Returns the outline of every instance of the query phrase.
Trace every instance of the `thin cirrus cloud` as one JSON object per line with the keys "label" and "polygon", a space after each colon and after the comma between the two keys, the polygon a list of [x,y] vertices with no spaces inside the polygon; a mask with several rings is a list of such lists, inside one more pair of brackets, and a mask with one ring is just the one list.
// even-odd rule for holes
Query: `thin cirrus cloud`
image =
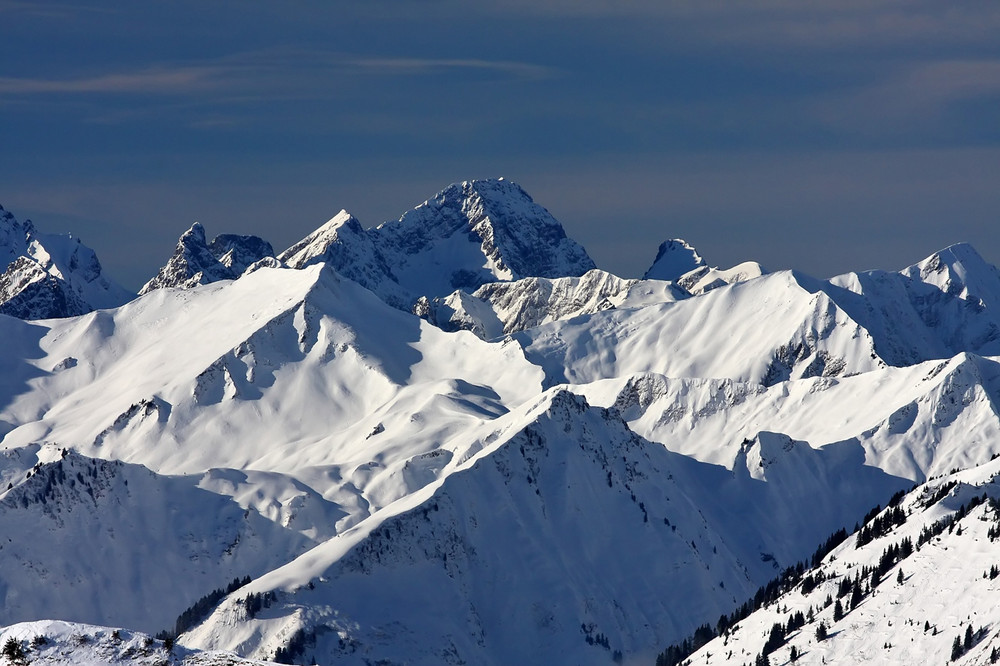
{"label": "thin cirrus cloud", "polygon": [[162,94],[191,93],[210,89],[224,72],[224,68],[189,66],[176,68],[158,68],[126,73],[114,73],[95,76],[63,79],[0,77],[0,94],[88,94],[99,93],[118,94],[125,93]]}
{"label": "thin cirrus cloud", "polygon": [[910,63],[882,79],[848,94],[816,100],[817,115],[829,125],[883,136],[921,128],[925,130],[939,127],[941,115],[956,104],[968,101],[994,99],[1000,96],[1000,59],[950,60]]}
{"label": "thin cirrus cloud", "polygon": [[358,67],[392,74],[397,73],[428,73],[436,71],[454,69],[491,71],[508,74],[518,78],[531,79],[544,79],[554,77],[557,73],[556,68],[515,61],[494,61],[478,59],[437,59],[415,58],[370,58],[349,60],[344,62]]}
{"label": "thin cirrus cloud", "polygon": [[118,72],[74,78],[34,78],[0,77],[0,94],[17,95],[90,94],[142,94],[183,95],[222,89],[258,88],[261,84],[287,90],[296,81],[310,85],[318,78],[335,73],[359,73],[403,76],[430,75],[450,70],[501,74],[519,80],[538,80],[553,77],[557,71],[553,68],[524,62],[500,60],[386,57],[360,58],[335,54],[313,53],[252,53],[237,55],[208,63],[173,66],[158,66],[130,72]]}

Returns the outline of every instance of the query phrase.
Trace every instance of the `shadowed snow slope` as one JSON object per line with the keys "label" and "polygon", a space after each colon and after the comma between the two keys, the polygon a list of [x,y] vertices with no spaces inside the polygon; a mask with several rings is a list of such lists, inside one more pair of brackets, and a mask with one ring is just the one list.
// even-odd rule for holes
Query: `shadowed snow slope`
{"label": "shadowed snow slope", "polygon": [[[775,573],[776,561],[807,555],[814,541],[903,484],[873,468],[863,469],[861,452],[815,451],[803,443],[789,448],[787,438],[763,436],[748,454],[768,457],[769,476],[798,479],[794,505],[783,504],[770,479],[755,479],[673,454],[632,434],[614,413],[588,406],[584,399],[556,389],[534,404],[503,417],[476,435],[483,449],[470,460],[452,462],[447,476],[249,586],[248,591],[278,593],[266,617],[246,618],[241,592],[232,594],[205,624],[182,638],[190,646],[248,650],[251,655],[273,654],[293,632],[302,631],[313,641],[308,653],[322,662],[360,664],[382,660],[429,664],[452,660],[482,663],[606,663],[614,652],[650,655],[660,641],[694,627],[691,617],[715,617]],[[834,490],[828,501],[820,496],[814,516],[802,516],[793,508],[816,481]]]}
{"label": "shadowed snow slope", "polygon": [[[1000,646],[1000,628],[996,623],[1000,591],[997,579],[996,539],[1000,529],[996,500],[1000,495],[996,480],[1000,461],[937,478],[911,491],[893,508],[894,518],[886,510],[865,525],[869,538],[854,534],[799,580],[806,580],[733,627],[729,632],[704,646],[689,659],[692,664],[753,663],[756,655],[769,651],[770,663],[787,663],[793,648],[798,654],[798,664],[926,664],[930,663],[991,664]],[[768,648],[764,643],[776,624],[784,625],[798,612],[806,618],[802,625],[786,632]],[[817,637],[817,628],[824,624],[826,639]]]}
{"label": "shadowed snow slope", "polygon": [[4,483],[0,498],[0,533],[6,535],[0,551],[0,624],[44,617],[132,627],[152,632],[173,626],[176,616],[205,593],[236,578],[259,575],[313,545],[311,541],[219,495],[197,488],[197,479],[160,476],[140,466],[114,461],[97,460],[37,446],[0,451],[0,476]]}
{"label": "shadowed snow slope", "polygon": [[906,365],[934,358],[946,358],[963,351],[986,355],[1000,355],[1000,271],[985,262],[970,245],[959,244],[938,252],[921,262],[897,273],[878,271],[846,274],[832,279],[824,290],[854,319],[866,328],[875,340],[876,352],[891,365]]}

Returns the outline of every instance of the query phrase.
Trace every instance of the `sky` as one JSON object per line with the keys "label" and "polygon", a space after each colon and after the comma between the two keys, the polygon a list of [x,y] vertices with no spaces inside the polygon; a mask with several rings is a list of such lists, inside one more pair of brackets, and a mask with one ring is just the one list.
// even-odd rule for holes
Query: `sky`
{"label": "sky", "polygon": [[685,238],[713,265],[726,267],[752,258],[772,270],[794,268],[821,278],[853,270],[902,268],[954,242],[971,242],[992,264],[1000,262],[1000,3],[932,0],[658,0],[496,0],[486,3],[453,0],[80,2],[0,0],[0,205],[47,233],[72,232],[96,250],[110,277],[135,290],[168,259],[179,235],[197,220],[209,233],[257,233],[281,251],[345,208],[368,227],[393,219],[455,181],[501,176],[514,180],[561,221],[601,267],[628,278],[642,276],[664,238]]}

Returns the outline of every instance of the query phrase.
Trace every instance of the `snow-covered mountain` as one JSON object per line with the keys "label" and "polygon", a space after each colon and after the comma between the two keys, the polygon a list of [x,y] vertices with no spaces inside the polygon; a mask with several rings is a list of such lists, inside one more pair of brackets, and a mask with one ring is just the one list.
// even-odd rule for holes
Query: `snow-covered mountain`
{"label": "snow-covered mountain", "polygon": [[416,305],[415,312],[445,330],[468,330],[485,339],[492,339],[529,329],[547,323],[595,313],[613,308],[624,309],[675,301],[689,295],[672,283],[655,280],[626,280],[594,268],[580,277],[550,278],[531,277],[509,282],[494,282],[485,284],[470,294],[458,289],[445,298],[423,299]]}
{"label": "snow-covered mountain", "polygon": [[[596,266],[581,246],[566,236],[563,226],[514,182],[502,178],[455,183],[399,218],[367,230],[346,209],[280,254],[272,265],[300,269],[321,262],[372,291],[390,305],[408,311],[420,297],[443,298],[458,288],[471,291],[484,284],[530,277],[555,278],[582,275]],[[197,223],[182,236],[171,260],[139,293],[166,286],[185,288],[236,277],[255,261],[271,255],[270,246],[253,237],[246,237],[238,244],[247,258],[260,255],[236,269],[223,260],[219,238],[207,245],[203,229]],[[246,239],[254,239],[252,248]]]}
{"label": "snow-covered mountain", "polygon": [[118,307],[133,298],[132,294],[103,275],[101,265],[94,251],[82,244],[80,239],[68,234],[58,235],[39,233],[30,220],[18,221],[13,214],[0,207],[0,266],[6,267],[0,277],[0,314],[26,319],[39,319],[76,316],[96,309]]}
{"label": "snow-covered mountain", "polygon": [[553,278],[582,275],[596,266],[582,247],[566,235],[563,226],[514,182],[501,178],[497,179],[467,181],[452,185],[393,222],[386,222],[370,232],[400,283],[412,293],[429,297],[444,297],[456,289],[471,291],[488,282],[517,280],[526,277]]}
{"label": "snow-covered mountain", "polygon": [[[984,664],[1000,617],[977,581],[991,582],[992,508],[967,503],[992,489],[1000,453],[1000,273],[967,245],[952,246],[903,271],[854,273],[824,281],[791,270],[768,273],[752,262],[725,271],[711,267],[684,241],[665,242],[645,279],[624,279],[598,269],[555,220],[516,185],[503,179],[457,183],[395,221],[367,230],[345,210],[276,258],[262,239],[224,234],[209,243],[200,224],[186,231],[169,263],[136,300],[76,316],[27,321],[0,315],[0,607],[0,639],[39,663],[242,663],[241,659],[302,663],[650,663],[697,630],[695,661],[754,663],[779,616],[786,627],[770,658],[803,661],[919,659],[920,650],[944,662],[955,634],[974,624],[972,643],[958,658]],[[836,622],[824,598],[865,566],[868,589],[887,540],[955,514],[954,535],[939,534],[903,559],[903,583],[882,579]],[[893,498],[892,525],[867,543],[829,541]],[[7,217],[12,261],[39,262],[41,242],[16,245],[35,232]],[[787,585],[773,585],[754,602],[756,590],[781,574]],[[814,627],[829,615],[827,639],[817,642]],[[918,609],[941,631],[934,635],[909,609]],[[173,653],[150,633],[177,638]],[[975,571],[953,570],[968,558]],[[807,572],[816,588],[801,592]],[[934,595],[957,599],[935,607]]]}
{"label": "snow-covered mountain", "polygon": [[[936,663],[979,664],[996,663],[1000,649],[1000,631],[995,623],[1000,591],[996,541],[1000,534],[1000,459],[939,477],[895,497],[890,507],[870,513],[868,520],[810,568],[788,572],[767,600],[748,616],[735,618],[716,637],[689,656],[685,664],[760,663],[765,654],[769,663],[836,664],[899,663]],[[679,652],[665,652],[658,663],[674,664]]]}
{"label": "snow-covered mountain", "polygon": [[663,280],[673,282],[691,294],[700,294],[725,285],[753,279],[769,272],[755,261],[746,261],[726,270],[709,266],[693,246],[681,239],[669,239],[660,245],[653,263],[644,275],[644,280]]}
{"label": "snow-covered mountain", "polygon": [[249,266],[263,259],[275,256],[270,243],[256,236],[228,234],[218,235],[209,243],[203,226],[196,222],[180,237],[174,253],[160,271],[140,289],[140,295],[159,289],[168,287],[189,288],[197,285],[238,278]]}

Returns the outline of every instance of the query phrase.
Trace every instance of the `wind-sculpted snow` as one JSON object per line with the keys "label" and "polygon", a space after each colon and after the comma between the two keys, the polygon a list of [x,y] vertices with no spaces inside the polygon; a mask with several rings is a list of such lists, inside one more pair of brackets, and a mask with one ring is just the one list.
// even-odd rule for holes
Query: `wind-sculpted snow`
{"label": "wind-sculpted snow", "polygon": [[98,308],[116,307],[132,299],[132,294],[105,278],[95,253],[71,235],[52,235],[38,233],[31,221],[19,222],[11,213],[0,207],[0,267],[5,268],[0,275],[0,313],[22,319],[38,319],[76,316]]}

